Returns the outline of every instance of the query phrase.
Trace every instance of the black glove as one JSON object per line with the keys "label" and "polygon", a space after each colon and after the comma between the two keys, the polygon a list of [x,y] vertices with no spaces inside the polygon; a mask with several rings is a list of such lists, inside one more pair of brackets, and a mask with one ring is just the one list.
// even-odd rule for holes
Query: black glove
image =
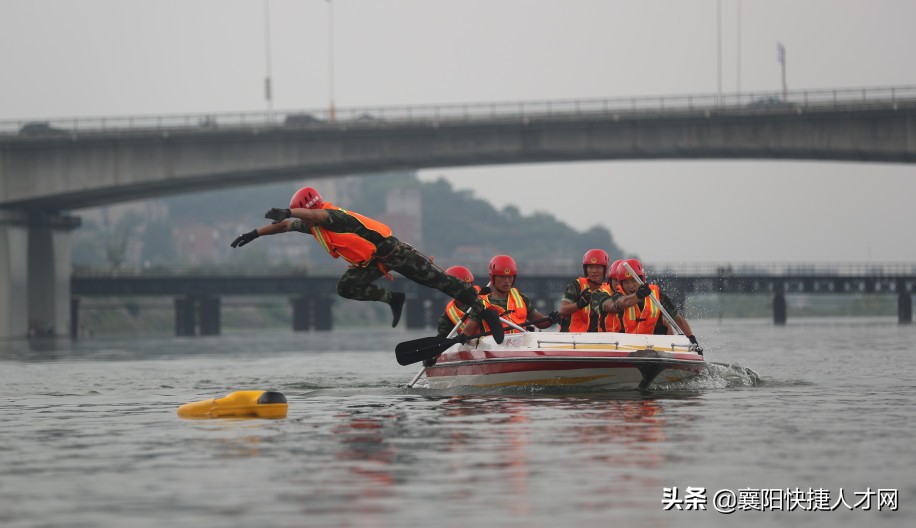
{"label": "black glove", "polygon": [[553,311],[548,314],[549,319],[552,324],[556,324],[560,322],[562,316],[561,315],[559,311]]}
{"label": "black glove", "polygon": [[577,309],[582,309],[590,303],[592,295],[590,290],[586,290],[581,293],[579,298],[576,303]]}
{"label": "black glove", "polygon": [[703,352],[703,348],[699,346],[698,342],[695,336],[696,335],[690,335],[689,334],[688,339],[694,346],[695,351],[701,356]]}
{"label": "black glove", "polygon": [[291,217],[291,213],[290,209],[271,208],[265,215],[265,218],[275,220],[271,223],[275,224],[280,222],[286,219]]}
{"label": "black glove", "polygon": [[651,295],[651,289],[647,283],[643,283],[637,288],[636,292],[637,299],[642,300]]}
{"label": "black glove", "polygon": [[240,235],[231,243],[231,247],[234,248],[243,246],[247,244],[256,238],[257,238],[261,235],[258,234],[256,229],[251,231]]}
{"label": "black glove", "polygon": [[478,295],[487,295],[491,293],[491,289],[489,286],[485,286],[479,290]]}

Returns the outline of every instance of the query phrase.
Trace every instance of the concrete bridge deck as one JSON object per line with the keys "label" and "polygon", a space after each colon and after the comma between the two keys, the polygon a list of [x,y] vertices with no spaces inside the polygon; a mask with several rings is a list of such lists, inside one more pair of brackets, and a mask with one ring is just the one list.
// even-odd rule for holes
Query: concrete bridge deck
{"label": "concrete bridge deck", "polygon": [[77,209],[170,194],[286,180],[435,167],[586,160],[650,159],[787,159],[916,163],[916,86],[899,87],[791,92],[787,94],[693,95],[570,101],[527,102],[342,110],[334,117],[318,112],[103,118],[0,122],[0,336],[25,335],[30,327],[66,327],[69,313],[69,232],[80,223],[67,212]]}

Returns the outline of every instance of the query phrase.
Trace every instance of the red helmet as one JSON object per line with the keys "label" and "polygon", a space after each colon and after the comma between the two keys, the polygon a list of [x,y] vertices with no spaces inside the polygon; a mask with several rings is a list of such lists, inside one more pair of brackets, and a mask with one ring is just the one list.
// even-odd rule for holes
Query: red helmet
{"label": "red helmet", "polygon": [[623,261],[622,260],[618,267],[616,277],[618,281],[623,281],[632,277],[629,272],[623,264],[625,261],[631,267],[634,273],[644,281],[646,277],[645,272],[641,263],[638,259],[628,259]]}
{"label": "red helmet", "polygon": [[470,270],[463,266],[453,266],[446,269],[446,274],[460,279],[461,280],[468,283],[474,283],[474,277]]}
{"label": "red helmet", "polygon": [[606,275],[609,260],[609,256],[604,250],[598,249],[591,249],[584,254],[582,263],[583,267],[583,274],[587,277],[587,266],[592,265],[604,266]]}
{"label": "red helmet", "polygon": [[318,191],[311,187],[303,187],[297,191],[292,197],[290,201],[290,208],[320,209],[323,203],[322,198]]}
{"label": "red helmet", "polygon": [[497,255],[492,258],[489,264],[489,274],[491,282],[493,282],[496,276],[508,276],[515,277],[517,274],[517,266],[515,261],[509,255]]}
{"label": "red helmet", "polygon": [[617,280],[617,274],[620,264],[623,260],[617,260],[612,263],[608,272],[608,277]]}

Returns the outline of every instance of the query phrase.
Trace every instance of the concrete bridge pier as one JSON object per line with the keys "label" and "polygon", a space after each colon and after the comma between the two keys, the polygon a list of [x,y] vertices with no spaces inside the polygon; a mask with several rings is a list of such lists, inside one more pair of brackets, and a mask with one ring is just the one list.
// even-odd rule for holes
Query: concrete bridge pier
{"label": "concrete bridge pier", "polygon": [[[430,297],[421,295],[412,296],[408,295],[405,304],[403,317],[406,318],[406,325],[408,329],[423,329],[431,326],[435,327],[436,321],[438,314],[432,315],[432,306],[434,302]],[[446,305],[443,303],[442,308]]]}
{"label": "concrete bridge pier", "polygon": [[70,249],[70,232],[80,224],[79,218],[53,213],[6,210],[0,212],[0,337],[11,337],[67,335],[70,329],[70,276],[71,272]]}
{"label": "concrete bridge pier", "polygon": [[912,293],[903,289],[898,295],[898,320],[899,324],[912,324]]}
{"label": "concrete bridge pier", "polygon": [[302,331],[307,331],[313,328],[316,330],[333,330],[333,321],[332,312],[333,300],[321,298],[317,299],[311,296],[292,299],[293,311],[293,331],[297,332]]}
{"label": "concrete bridge pier", "polygon": [[175,310],[175,336],[193,336],[198,335],[205,336],[220,335],[220,315],[221,301],[220,297],[198,296],[179,297],[174,300]]}
{"label": "concrete bridge pier", "polygon": [[779,284],[774,294],[773,303],[773,310],[774,324],[781,326],[786,324],[787,318],[787,305],[783,285]]}

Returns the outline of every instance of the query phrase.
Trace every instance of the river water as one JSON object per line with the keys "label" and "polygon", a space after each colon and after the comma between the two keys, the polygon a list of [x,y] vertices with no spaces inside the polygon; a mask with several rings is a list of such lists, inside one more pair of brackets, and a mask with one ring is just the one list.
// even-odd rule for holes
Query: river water
{"label": "river water", "polygon": [[[774,526],[862,526],[914,526],[916,454],[916,328],[887,319],[793,319],[783,328],[764,320],[699,320],[691,322],[713,364],[709,373],[683,386],[652,392],[440,392],[404,388],[417,369],[395,363],[394,344],[428,334],[380,328],[323,333],[265,333],[216,337],[0,343],[0,526],[9,527],[480,526]],[[239,390],[273,388],[289,399],[289,417],[278,420],[180,420],[177,406]],[[759,383],[743,368],[748,367],[760,375]]]}

